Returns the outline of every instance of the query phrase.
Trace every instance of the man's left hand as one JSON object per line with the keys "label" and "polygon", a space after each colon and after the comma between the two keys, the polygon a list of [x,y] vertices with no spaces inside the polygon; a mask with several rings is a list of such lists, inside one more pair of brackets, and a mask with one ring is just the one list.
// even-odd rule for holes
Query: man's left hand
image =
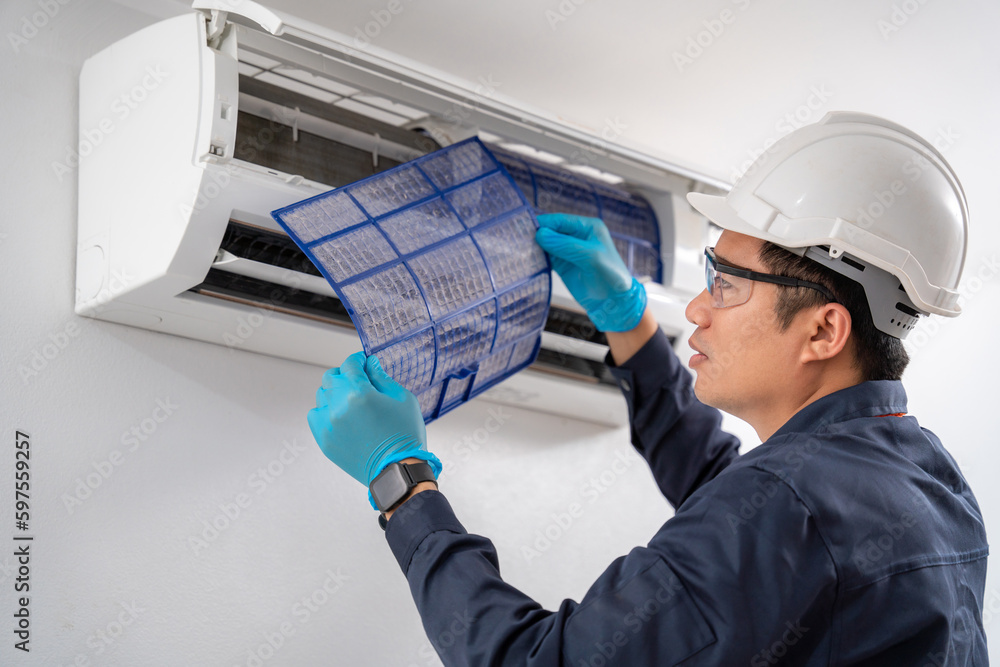
{"label": "man's left hand", "polygon": [[316,395],[317,407],[308,412],[308,422],[315,439],[326,456],[346,472],[366,486],[388,465],[411,457],[428,461],[437,477],[441,469],[440,460],[426,450],[426,431],[418,401],[414,395],[385,373],[376,357],[358,352],[349,356],[342,365],[326,371]]}

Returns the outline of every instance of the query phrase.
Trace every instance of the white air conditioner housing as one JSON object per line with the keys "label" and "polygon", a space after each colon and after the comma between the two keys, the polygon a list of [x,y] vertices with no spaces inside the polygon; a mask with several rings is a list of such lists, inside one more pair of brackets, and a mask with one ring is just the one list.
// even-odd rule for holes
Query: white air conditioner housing
{"label": "white air conditioner housing", "polygon": [[[650,303],[664,331],[675,339],[679,353],[689,333],[683,307],[702,285],[701,251],[709,233],[707,222],[688,207],[682,195],[691,190],[720,191],[727,185],[627,148],[607,144],[600,136],[558,121],[546,113],[368,45],[359,45],[354,38],[275,12],[251,2],[199,1],[191,13],[156,23],[112,45],[85,61],[80,80],[79,202],[76,313],[90,317],[328,367],[362,347],[351,322],[330,314],[337,296],[324,279],[289,260],[271,211],[336,187],[350,170],[404,162],[440,146],[475,135],[512,150],[533,153],[570,170],[617,182],[649,200],[660,219],[664,284],[646,283]],[[557,362],[530,367],[483,395],[490,400],[607,424],[624,424],[627,416],[617,388]],[[607,349],[573,326],[543,336],[543,348],[580,360],[601,361]],[[552,303],[565,313],[582,312],[555,276]],[[344,168],[330,164],[326,141],[350,147]],[[234,253],[227,243],[238,236],[251,253]]]}

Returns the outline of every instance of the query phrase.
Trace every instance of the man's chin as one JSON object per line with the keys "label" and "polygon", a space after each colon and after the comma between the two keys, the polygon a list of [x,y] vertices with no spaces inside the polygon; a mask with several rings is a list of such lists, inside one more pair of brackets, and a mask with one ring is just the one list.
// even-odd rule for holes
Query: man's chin
{"label": "man's chin", "polygon": [[703,378],[699,373],[693,385],[693,391],[697,399],[704,404],[712,407],[716,407],[711,402],[711,395],[703,385]]}
{"label": "man's chin", "polygon": [[696,397],[700,402],[708,406],[724,411],[729,412],[726,408],[727,403],[722,396],[712,392],[709,388],[705,386],[707,383],[707,379],[699,375],[693,386],[693,390]]}

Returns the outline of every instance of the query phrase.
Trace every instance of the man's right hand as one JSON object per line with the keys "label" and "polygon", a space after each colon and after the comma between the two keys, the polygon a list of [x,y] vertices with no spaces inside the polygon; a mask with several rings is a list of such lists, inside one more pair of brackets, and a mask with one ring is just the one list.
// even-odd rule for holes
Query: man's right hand
{"label": "man's right hand", "polygon": [[615,247],[607,228],[600,219],[557,213],[537,216],[540,227],[536,233],[536,240],[551,257],[553,266],[575,299],[585,310],[596,327],[605,332],[631,332],[639,323],[646,308],[646,293],[644,287],[632,276]]}

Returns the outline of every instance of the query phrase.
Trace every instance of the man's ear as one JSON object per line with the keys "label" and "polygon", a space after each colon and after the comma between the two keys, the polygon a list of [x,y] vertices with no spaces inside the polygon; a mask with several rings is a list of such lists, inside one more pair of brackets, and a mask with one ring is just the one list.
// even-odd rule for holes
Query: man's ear
{"label": "man's ear", "polygon": [[802,363],[832,359],[842,352],[847,345],[852,328],[852,322],[850,313],[843,305],[835,303],[827,303],[822,306],[805,311],[808,315],[804,324],[808,338],[803,346],[801,359]]}

